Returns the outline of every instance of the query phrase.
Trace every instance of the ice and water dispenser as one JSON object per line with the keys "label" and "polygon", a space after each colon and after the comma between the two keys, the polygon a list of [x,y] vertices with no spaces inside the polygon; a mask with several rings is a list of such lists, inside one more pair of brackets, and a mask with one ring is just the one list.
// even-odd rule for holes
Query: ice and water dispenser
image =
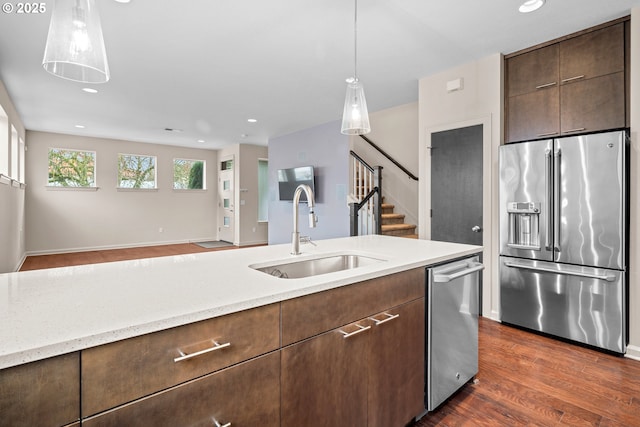
{"label": "ice and water dispenser", "polygon": [[540,203],[532,202],[508,202],[507,207],[509,225],[508,246],[517,249],[527,249],[540,250],[539,220],[540,214]]}

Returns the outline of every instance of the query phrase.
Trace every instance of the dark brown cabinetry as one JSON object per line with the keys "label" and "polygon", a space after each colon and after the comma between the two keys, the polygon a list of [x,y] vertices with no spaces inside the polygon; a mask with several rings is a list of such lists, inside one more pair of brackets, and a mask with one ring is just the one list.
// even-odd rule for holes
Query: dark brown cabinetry
{"label": "dark brown cabinetry", "polygon": [[[403,426],[424,409],[424,269],[418,269],[283,302],[282,307],[283,342],[299,341],[282,349],[282,427],[298,426],[303,418],[307,426],[343,425],[356,426]],[[318,331],[317,324],[325,326]]]}
{"label": "dark brown cabinetry", "polygon": [[301,425],[404,426],[424,410],[425,268],[416,268],[272,304],[87,349],[80,352],[0,370],[0,426],[146,426],[202,425],[235,426],[297,426]]}
{"label": "dark brown cabinetry", "polygon": [[80,411],[79,389],[80,385],[79,368],[79,356],[77,352],[65,355],[0,370],[0,426],[9,426],[13,427],[26,426],[61,426],[79,421]]}
{"label": "dark brown cabinetry", "polygon": [[569,37],[541,48],[510,56],[505,60],[506,80],[506,142],[512,142],[626,127],[625,50],[625,21]]}
{"label": "dark brown cabinetry", "polygon": [[[281,427],[316,426],[336,426],[367,427],[368,358],[371,346],[370,331],[361,328],[371,328],[366,322],[347,325],[343,328],[333,330],[297,344],[282,349],[282,378],[281,382],[282,404]],[[344,334],[362,331],[346,338]]]}
{"label": "dark brown cabinetry", "polygon": [[85,417],[176,385],[270,351],[277,350],[279,346],[280,304],[273,304],[216,318],[88,349],[82,352],[82,412]]}
{"label": "dark brown cabinetry", "polygon": [[81,424],[88,427],[151,426],[255,426],[276,427],[280,425],[279,393],[280,363],[280,356],[278,352],[274,352],[198,379],[85,420]]}
{"label": "dark brown cabinetry", "polygon": [[402,425],[424,410],[424,379],[425,359],[424,355],[425,341],[425,299],[421,298],[396,308],[372,316],[373,328],[371,336],[373,348],[371,353],[368,388],[368,427],[384,427]]}

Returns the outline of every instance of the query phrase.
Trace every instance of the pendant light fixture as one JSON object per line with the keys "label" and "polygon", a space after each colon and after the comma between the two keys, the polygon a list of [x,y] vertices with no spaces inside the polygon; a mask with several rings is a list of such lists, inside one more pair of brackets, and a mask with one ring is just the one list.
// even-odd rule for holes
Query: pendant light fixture
{"label": "pendant light fixture", "polygon": [[354,0],[355,4],[354,21],[354,73],[353,77],[347,79],[347,89],[342,120],[341,133],[349,135],[361,135],[369,133],[371,131],[367,107],[363,87],[357,76],[357,0]]}
{"label": "pendant light fixture", "polygon": [[94,0],[55,0],[52,13],[43,61],[43,66],[46,71],[59,77],[70,80],[87,83],[106,83],[110,77],[99,14]]}

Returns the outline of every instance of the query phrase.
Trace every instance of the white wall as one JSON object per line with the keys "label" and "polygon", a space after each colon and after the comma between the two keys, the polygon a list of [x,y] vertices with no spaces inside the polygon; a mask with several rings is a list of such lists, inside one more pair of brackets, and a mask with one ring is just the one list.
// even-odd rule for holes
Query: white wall
{"label": "white wall", "polygon": [[350,236],[349,218],[350,212],[347,203],[347,189],[349,177],[349,138],[340,133],[340,122],[332,122],[269,140],[269,186],[270,190],[269,217],[269,244],[290,242],[293,218],[293,206],[291,201],[278,201],[278,191],[277,170],[308,165],[314,166],[316,179],[316,213],[318,217],[317,228],[310,229],[306,220],[308,211],[306,205],[301,205],[299,212],[299,230],[302,235],[310,236],[314,240]]}
{"label": "white wall", "polygon": [[627,355],[640,360],[640,72],[640,21],[640,7],[632,8],[631,19],[631,63],[630,102],[631,138],[630,161],[630,234],[629,238],[630,242],[629,283],[630,288],[629,299],[629,309],[630,325],[629,336],[630,340]]}
{"label": "white wall", "polygon": [[248,144],[235,144],[219,150],[219,159],[233,154],[235,160],[234,173],[235,188],[234,197],[235,214],[234,221],[234,245],[242,246],[268,243],[268,222],[258,222],[258,159],[268,159],[268,147]]}
{"label": "white wall", "polygon": [[[16,271],[24,259],[26,251],[25,246],[25,189],[7,179],[0,179],[0,273]],[[20,137],[25,141],[25,129],[2,82],[0,80],[0,104],[7,114],[9,123],[6,129],[7,133],[6,138],[10,138],[11,124],[16,128]],[[9,156],[9,152],[0,154],[0,156]]]}
{"label": "white wall", "polygon": [[[27,145],[26,240],[26,249],[29,254],[64,252],[94,249],[147,245],[217,239],[216,195],[217,167],[217,153],[212,151],[107,139],[27,131]],[[97,191],[59,190],[47,188],[48,174],[48,148],[63,148],[96,151],[96,175]],[[117,178],[117,153],[149,155],[157,156],[157,191],[120,191],[116,190]],[[206,190],[173,190],[173,158],[206,160]]]}
{"label": "white wall", "polygon": [[[414,102],[375,112],[370,114],[371,132],[366,136],[373,142],[416,176],[419,176],[419,160],[416,154],[418,150],[419,133],[418,118],[418,103]],[[350,137],[351,149],[372,166],[382,166],[382,192],[385,202],[395,205],[395,213],[405,214],[405,223],[418,225],[418,191],[419,187],[418,182],[410,178],[400,169],[360,137]]]}
{"label": "white wall", "polygon": [[267,146],[260,146],[245,144],[240,144],[239,185],[240,192],[239,196],[240,216],[239,238],[240,246],[247,245],[266,243],[268,242],[268,222],[258,222],[258,160],[268,158],[268,150]]}
{"label": "white wall", "polygon": [[[431,145],[431,133],[479,124],[483,125],[484,133],[483,172],[484,176],[483,191],[483,252],[485,268],[483,275],[483,316],[499,319],[499,312],[497,264],[498,244],[497,177],[498,147],[501,143],[502,117],[502,55],[496,54],[485,58],[435,75],[422,78],[419,82],[419,134],[420,190],[419,223],[420,237],[429,239],[431,224],[429,215],[431,204],[430,159],[427,147]],[[459,78],[463,78],[463,89],[455,92],[446,92],[446,82]]]}

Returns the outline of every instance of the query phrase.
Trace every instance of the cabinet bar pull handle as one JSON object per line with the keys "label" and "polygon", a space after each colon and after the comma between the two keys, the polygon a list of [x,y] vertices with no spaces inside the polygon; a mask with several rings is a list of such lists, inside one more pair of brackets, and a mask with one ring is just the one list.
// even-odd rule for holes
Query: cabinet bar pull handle
{"label": "cabinet bar pull handle", "polygon": [[397,314],[393,315],[388,313],[382,313],[387,317],[381,320],[379,320],[374,317],[370,317],[370,320],[374,321],[376,326],[378,326],[382,324],[397,318],[401,315]]}
{"label": "cabinet bar pull handle", "polygon": [[568,78],[561,80],[562,83],[566,83],[572,81],[584,78],[586,76],[584,75],[579,75],[574,77]]}
{"label": "cabinet bar pull handle", "polygon": [[557,82],[553,82],[545,84],[537,86],[536,85],[536,89],[542,89],[548,87],[553,86],[557,84]]}
{"label": "cabinet bar pull handle", "polygon": [[581,128],[577,128],[564,131],[564,133],[566,133],[577,132],[586,130],[587,129],[583,127]]}
{"label": "cabinet bar pull handle", "polygon": [[536,136],[541,137],[556,135],[558,134],[557,130],[556,132],[552,132],[539,134]]}
{"label": "cabinet bar pull handle", "polygon": [[179,362],[211,352],[225,348],[231,346],[230,342],[225,343],[221,344],[215,341],[212,341],[214,346],[203,350],[188,354],[184,353],[181,349],[177,349],[181,356],[173,359],[175,363]]}
{"label": "cabinet bar pull handle", "polygon": [[343,338],[345,338],[345,339],[363,332],[367,330],[371,329],[371,326],[366,326],[366,327],[359,325],[361,324],[356,324],[356,325],[359,329],[356,330],[350,333],[348,333],[342,330],[338,331],[343,334]]}

